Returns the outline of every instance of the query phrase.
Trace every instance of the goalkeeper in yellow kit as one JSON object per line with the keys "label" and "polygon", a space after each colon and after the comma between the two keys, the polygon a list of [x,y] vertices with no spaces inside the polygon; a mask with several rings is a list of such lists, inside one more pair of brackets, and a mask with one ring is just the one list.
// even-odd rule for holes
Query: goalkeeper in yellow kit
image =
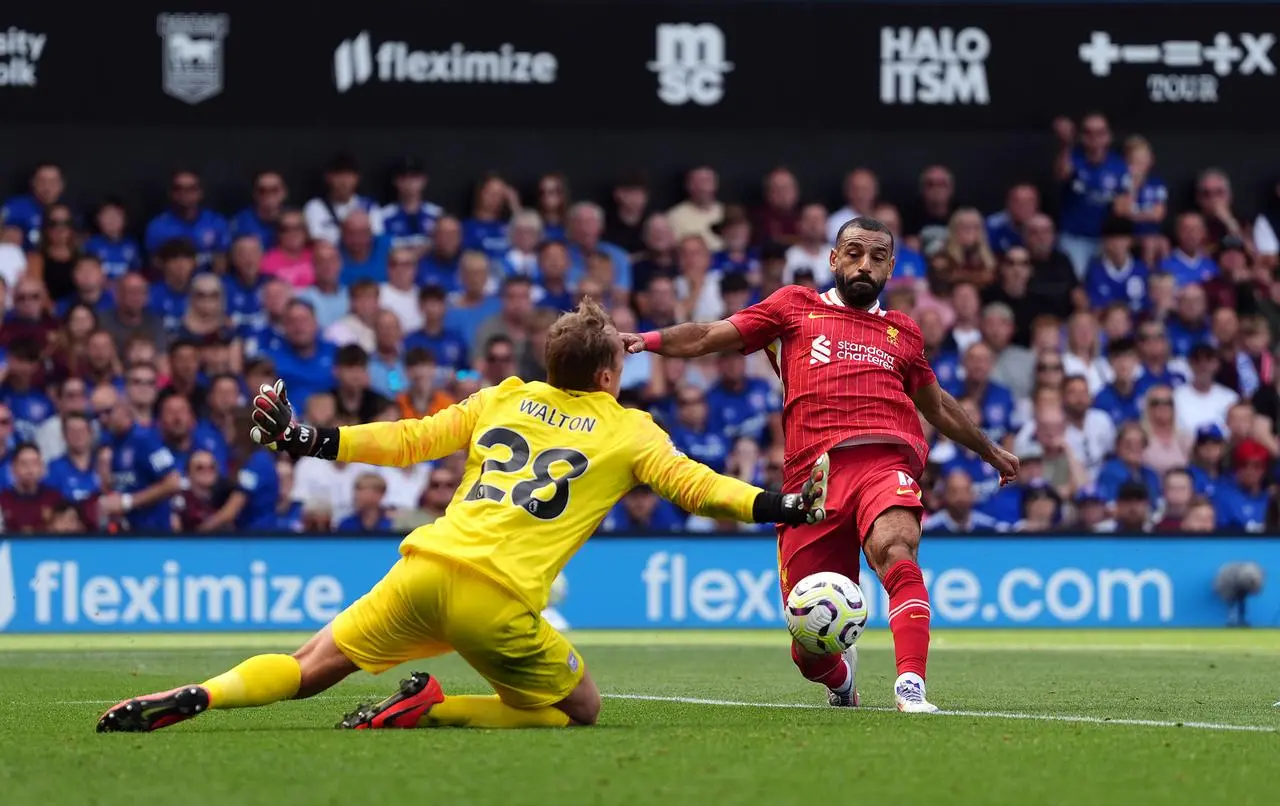
{"label": "goalkeeper in yellow kit", "polygon": [[679,453],[647,413],[623,408],[616,400],[624,353],[621,339],[601,307],[588,300],[551,326],[546,349],[548,383],[508,379],[426,419],[321,429],[295,422],[283,383],[263,387],[254,401],[254,440],[292,455],[389,466],[409,466],[468,449],[466,473],[444,517],[407,535],[400,547],[401,558],[372,590],[347,608],[292,655],[261,654],[208,681],[123,701],[100,717],[98,731],[153,731],[210,710],[255,706],[319,694],[359,669],[376,674],[406,662],[456,651],[493,686],[497,696],[445,696],[436,679],[414,672],[390,698],[347,715],[339,726],[356,729],[449,726],[504,728],[595,724],[601,696],[575,647],[541,617],[553,579],[619,499],[635,485],[645,484],[688,511],[715,518],[798,524],[822,519],[825,481],[817,470],[802,494],[774,494],[717,473]]}

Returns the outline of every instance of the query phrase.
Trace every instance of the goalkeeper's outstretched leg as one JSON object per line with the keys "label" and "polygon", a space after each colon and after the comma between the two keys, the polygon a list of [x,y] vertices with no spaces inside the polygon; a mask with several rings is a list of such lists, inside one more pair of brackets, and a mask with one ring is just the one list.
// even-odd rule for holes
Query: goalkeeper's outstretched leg
{"label": "goalkeeper's outstretched leg", "polygon": [[294,654],[264,654],[251,657],[233,668],[200,684],[188,684],[174,689],[127,699],[107,710],[97,722],[97,732],[149,732],[186,721],[208,711],[267,705],[285,700],[306,698],[326,690],[359,669],[339,648],[334,641],[332,625],[327,625]]}

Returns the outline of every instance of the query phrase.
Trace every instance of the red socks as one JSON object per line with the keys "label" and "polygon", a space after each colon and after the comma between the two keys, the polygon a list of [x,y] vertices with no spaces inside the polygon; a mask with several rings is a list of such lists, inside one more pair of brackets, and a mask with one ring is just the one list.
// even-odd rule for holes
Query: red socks
{"label": "red socks", "polygon": [[848,683],[848,670],[841,654],[823,655],[814,655],[810,653],[801,651],[797,645],[793,642],[791,650],[792,658],[804,677],[811,681],[821,683],[830,689],[840,690]]}
{"label": "red socks", "polygon": [[889,596],[889,624],[893,637],[898,675],[911,672],[925,678],[929,643],[930,619],[931,612],[928,595],[919,566],[912,560],[902,560],[889,569],[882,579],[883,585]]}

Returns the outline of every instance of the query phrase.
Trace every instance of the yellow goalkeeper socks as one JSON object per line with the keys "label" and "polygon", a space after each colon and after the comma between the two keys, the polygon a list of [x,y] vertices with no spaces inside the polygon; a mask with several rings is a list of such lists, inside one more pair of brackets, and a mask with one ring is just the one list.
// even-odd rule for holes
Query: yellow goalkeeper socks
{"label": "yellow goalkeeper socks", "polygon": [[438,726],[484,728],[568,727],[570,721],[568,714],[550,706],[532,709],[518,709],[504,704],[497,695],[485,696],[463,695],[448,697],[433,706],[425,716],[423,726]]}
{"label": "yellow goalkeeper socks", "polygon": [[296,695],[301,683],[301,670],[297,661],[290,655],[278,654],[264,654],[249,658],[230,670],[207,681],[202,685],[209,691],[211,709],[226,709],[266,705],[291,698]]}

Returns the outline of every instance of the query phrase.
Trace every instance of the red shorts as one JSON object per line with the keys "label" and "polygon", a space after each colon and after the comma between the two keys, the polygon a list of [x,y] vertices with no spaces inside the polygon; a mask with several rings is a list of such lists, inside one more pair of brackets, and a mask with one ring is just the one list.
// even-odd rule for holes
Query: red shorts
{"label": "red shorts", "polygon": [[825,520],[800,526],[779,526],[779,579],[784,599],[794,583],[818,571],[838,572],[857,582],[859,578],[861,548],[875,521],[885,510],[895,507],[911,508],[921,518],[924,512],[917,480],[913,477],[907,447],[888,443],[874,443],[835,449],[830,452],[830,477],[828,481]]}

